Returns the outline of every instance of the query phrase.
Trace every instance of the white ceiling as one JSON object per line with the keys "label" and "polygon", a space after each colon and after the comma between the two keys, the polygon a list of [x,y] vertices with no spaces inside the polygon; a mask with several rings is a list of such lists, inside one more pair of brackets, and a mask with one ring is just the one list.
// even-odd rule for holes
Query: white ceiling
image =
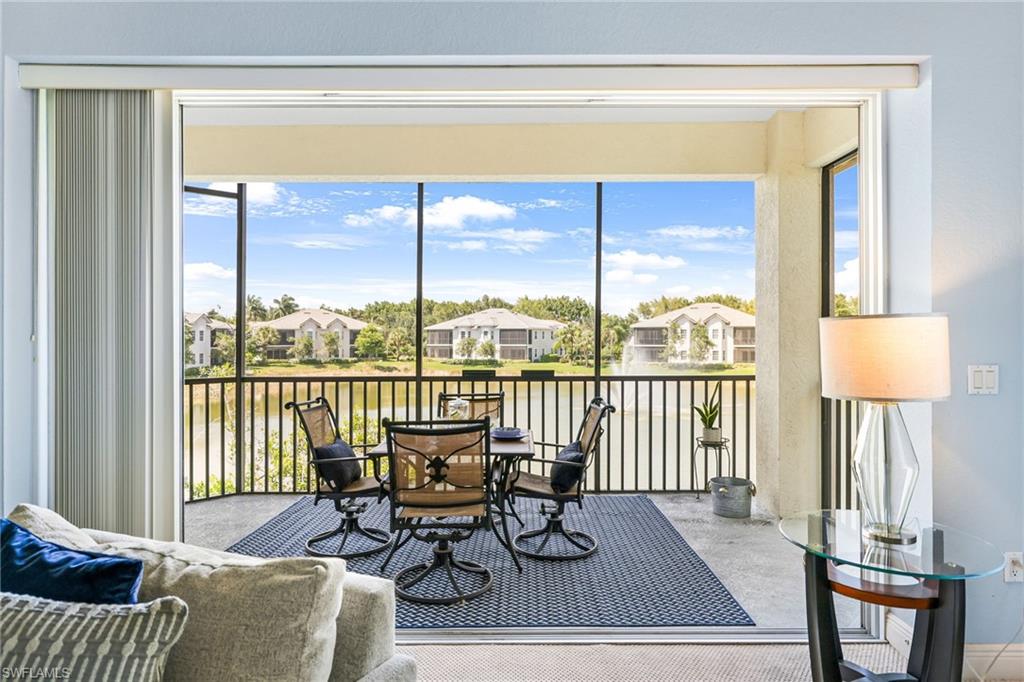
{"label": "white ceiling", "polygon": [[364,107],[298,106],[206,106],[185,108],[184,120],[185,126],[246,125],[403,125],[418,124],[437,125],[454,124],[625,123],[660,123],[765,121],[780,109],[770,108],[717,108],[666,106],[660,107],[606,107],[591,106],[419,107],[390,107],[368,106]]}

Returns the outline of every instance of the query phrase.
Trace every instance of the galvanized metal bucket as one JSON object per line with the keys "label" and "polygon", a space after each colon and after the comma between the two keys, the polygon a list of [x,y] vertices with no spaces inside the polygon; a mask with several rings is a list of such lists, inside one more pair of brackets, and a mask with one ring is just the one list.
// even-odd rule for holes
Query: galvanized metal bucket
{"label": "galvanized metal bucket", "polygon": [[713,510],[714,514],[724,517],[733,518],[748,518],[751,513],[751,497],[756,495],[756,486],[751,480],[737,477],[712,477],[707,485],[708,489],[712,496]]}

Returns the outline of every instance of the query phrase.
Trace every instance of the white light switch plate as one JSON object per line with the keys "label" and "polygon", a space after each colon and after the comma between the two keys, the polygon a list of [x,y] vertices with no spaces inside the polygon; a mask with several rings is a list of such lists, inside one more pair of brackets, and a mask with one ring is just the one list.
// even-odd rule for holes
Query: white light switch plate
{"label": "white light switch plate", "polygon": [[968,395],[996,395],[999,391],[999,369],[998,365],[968,365],[967,388]]}

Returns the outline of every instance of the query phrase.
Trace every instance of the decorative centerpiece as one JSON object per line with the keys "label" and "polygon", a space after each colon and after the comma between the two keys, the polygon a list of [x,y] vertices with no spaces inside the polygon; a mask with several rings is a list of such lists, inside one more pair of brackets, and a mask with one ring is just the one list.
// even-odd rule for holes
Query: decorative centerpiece
{"label": "decorative centerpiece", "polygon": [[710,396],[707,396],[701,405],[694,407],[703,425],[703,436],[702,440],[706,443],[718,443],[722,442],[722,432],[720,426],[716,427],[721,411],[721,401],[720,396],[721,382],[716,382],[715,386]]}
{"label": "decorative centerpiece", "polygon": [[470,404],[468,400],[461,398],[456,398],[449,401],[447,407],[447,412],[446,417],[450,420],[465,420],[469,418],[469,408]]}

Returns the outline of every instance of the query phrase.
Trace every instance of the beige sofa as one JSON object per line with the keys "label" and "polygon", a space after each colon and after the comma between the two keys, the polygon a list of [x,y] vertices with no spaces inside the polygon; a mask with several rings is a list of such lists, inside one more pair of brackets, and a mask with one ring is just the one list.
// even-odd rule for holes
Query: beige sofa
{"label": "beige sofa", "polygon": [[139,558],[145,565],[140,602],[174,594],[189,605],[189,616],[183,634],[168,656],[165,679],[191,682],[266,679],[303,681],[326,680],[333,682],[412,682],[417,674],[414,660],[396,653],[394,638],[395,608],[393,584],[390,580],[347,572],[343,560],[314,558],[261,559],[191,546],[78,528],[53,511],[30,505],[18,505],[7,518],[43,538],[70,547]]}

